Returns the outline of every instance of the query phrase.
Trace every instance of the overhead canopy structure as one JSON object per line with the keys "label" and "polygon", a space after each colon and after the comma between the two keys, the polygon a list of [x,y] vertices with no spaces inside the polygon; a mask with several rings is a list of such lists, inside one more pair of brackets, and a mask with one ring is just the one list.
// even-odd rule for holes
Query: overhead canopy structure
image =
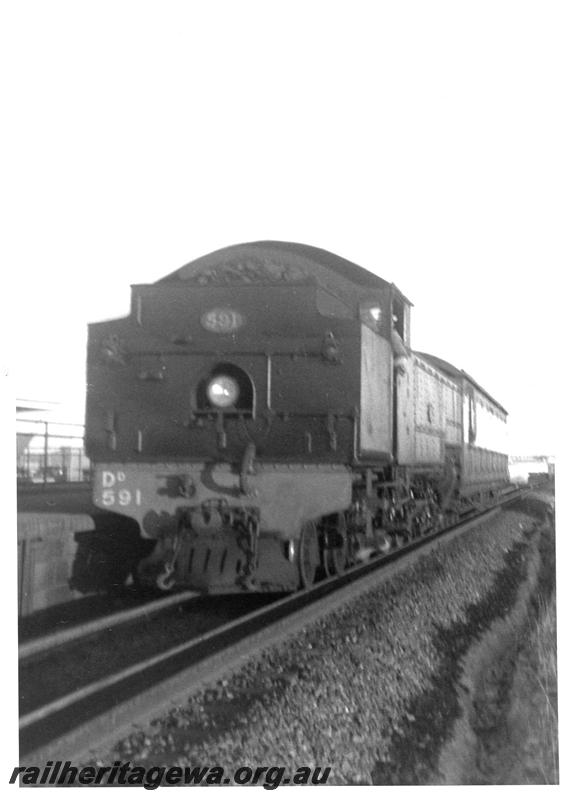
{"label": "overhead canopy structure", "polygon": [[18,414],[34,412],[38,412],[53,411],[59,409],[60,403],[56,401],[46,401],[22,399],[16,399],[16,413]]}

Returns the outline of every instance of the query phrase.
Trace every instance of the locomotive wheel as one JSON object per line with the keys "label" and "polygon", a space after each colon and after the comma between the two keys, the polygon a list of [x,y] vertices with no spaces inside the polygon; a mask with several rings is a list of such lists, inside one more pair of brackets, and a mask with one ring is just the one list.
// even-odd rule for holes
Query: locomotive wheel
{"label": "locomotive wheel", "polygon": [[320,571],[324,579],[330,577],[334,574],[333,567],[330,556],[330,551],[326,544],[326,535],[323,531],[318,534],[319,545]]}
{"label": "locomotive wheel", "polygon": [[336,539],[341,536],[341,545],[327,548],[325,553],[326,563],[326,570],[328,575],[342,575],[346,568],[348,556],[347,537],[347,529],[346,520],[344,514],[340,513],[333,517],[334,523],[329,528],[334,535],[330,538]]}
{"label": "locomotive wheel", "polygon": [[321,563],[319,541],[316,526],[313,522],[309,521],[302,526],[299,549],[299,569],[301,584],[302,588],[310,588],[315,583],[318,571]]}

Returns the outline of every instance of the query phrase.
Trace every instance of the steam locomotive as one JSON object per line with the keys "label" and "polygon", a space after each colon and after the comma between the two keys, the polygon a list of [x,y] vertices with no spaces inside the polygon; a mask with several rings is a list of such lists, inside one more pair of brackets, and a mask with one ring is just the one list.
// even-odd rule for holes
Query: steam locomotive
{"label": "steam locomotive", "polygon": [[509,483],[505,438],[507,411],[466,373],[439,358],[410,349],[411,303],[394,284],[335,254],[307,245],[266,241],[228,247],[195,260],[154,283],[133,286],[129,316],[88,326],[86,446],[94,467],[94,504],[137,521],[141,537],[151,541],[152,551],[136,565],[136,580],[168,590],[180,586],[211,593],[289,591],[312,585],[321,576],[341,573],[347,566],[455,521],[459,515],[485,504]]}

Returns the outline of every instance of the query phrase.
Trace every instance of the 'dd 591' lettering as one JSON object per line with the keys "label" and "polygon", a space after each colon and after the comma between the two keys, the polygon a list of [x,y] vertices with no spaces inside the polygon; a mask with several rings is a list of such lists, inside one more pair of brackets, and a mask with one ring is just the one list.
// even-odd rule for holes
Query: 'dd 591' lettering
{"label": "'dd 591' lettering", "polygon": [[125,481],[126,477],[125,473],[121,471],[113,472],[108,470],[104,470],[101,475],[102,491],[102,502],[104,506],[112,506],[117,504],[123,507],[129,506],[134,502],[135,505],[141,505],[141,493],[140,489],[131,490],[124,488],[120,488],[116,485]]}

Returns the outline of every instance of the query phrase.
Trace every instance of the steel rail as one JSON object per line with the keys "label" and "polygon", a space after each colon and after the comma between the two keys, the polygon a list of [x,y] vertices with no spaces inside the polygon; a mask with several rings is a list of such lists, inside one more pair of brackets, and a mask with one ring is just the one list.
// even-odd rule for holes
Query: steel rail
{"label": "steel rail", "polygon": [[182,591],[156,600],[147,602],[128,609],[103,616],[85,623],[79,624],[62,631],[50,634],[27,641],[19,645],[18,656],[20,663],[32,657],[49,654],[62,645],[74,643],[108,629],[117,627],[152,615],[172,606],[200,596],[197,592],[189,591]]}
{"label": "steel rail", "polygon": [[77,759],[110,739],[110,731],[114,741],[129,731],[134,723],[146,721],[154,714],[204,683],[210,683],[243,663],[256,652],[284,638],[360,594],[402,570],[434,548],[479,525],[499,512],[501,508],[519,497],[517,491],[489,509],[453,526],[411,541],[396,550],[351,568],[341,575],[332,577],[204,634],[130,666],[34,710],[20,718],[20,756],[37,763],[56,758]]}

